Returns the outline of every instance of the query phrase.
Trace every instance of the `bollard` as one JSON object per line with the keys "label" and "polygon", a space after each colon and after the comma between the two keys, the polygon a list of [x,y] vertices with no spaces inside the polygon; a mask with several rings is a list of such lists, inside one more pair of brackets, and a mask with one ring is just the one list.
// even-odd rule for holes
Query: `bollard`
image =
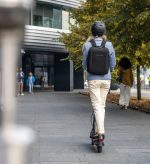
{"label": "bollard", "polygon": [[0,5],[0,112],[0,118],[2,115],[1,124],[1,134],[0,136],[5,146],[6,151],[5,162],[4,164],[24,164],[25,160],[25,154],[29,145],[33,142],[34,138],[34,133],[30,128],[19,126],[15,124],[16,96],[16,68],[18,57],[20,53],[21,49],[21,44],[24,35],[25,17],[27,13],[33,4],[33,0],[1,0]]}

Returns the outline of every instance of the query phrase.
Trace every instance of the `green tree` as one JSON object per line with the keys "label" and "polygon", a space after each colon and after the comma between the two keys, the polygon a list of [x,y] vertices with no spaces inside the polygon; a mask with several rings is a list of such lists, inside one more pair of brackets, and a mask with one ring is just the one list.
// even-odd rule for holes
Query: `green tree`
{"label": "green tree", "polygon": [[81,67],[82,55],[82,47],[84,43],[88,38],[90,35],[91,37],[91,26],[94,21],[99,20],[104,20],[104,18],[109,14],[110,16],[113,11],[112,9],[111,11],[111,4],[112,0],[104,0],[100,2],[100,0],[88,0],[87,2],[83,3],[82,4],[78,9],[72,10],[72,12],[71,17],[75,20],[75,24],[73,25],[71,25],[70,29],[71,33],[67,34],[63,33],[62,36],[61,40],[66,46],[66,48],[69,52],[69,59],[71,59],[75,62],[74,63],[75,68],[79,68]]}
{"label": "green tree", "polygon": [[149,66],[150,64],[150,58],[149,53],[150,53],[149,49],[150,41],[150,30],[149,26],[150,22],[150,0],[126,0],[128,1],[120,0],[116,0],[115,3],[114,7],[116,12],[112,19],[108,21],[110,26],[109,25],[111,35],[114,42],[116,46],[116,50],[119,55],[122,56],[124,55],[129,56],[132,61],[133,64],[137,66],[137,84],[138,96],[137,94],[138,99],[141,99],[141,95],[140,76],[140,66]]}
{"label": "green tree", "polygon": [[131,60],[133,64],[137,67],[138,91],[138,99],[141,99],[140,88],[140,76],[139,74],[140,66],[150,66],[150,58],[149,54],[150,44],[150,30],[149,26],[150,22],[150,0],[103,0],[104,1],[96,0],[88,0],[84,3],[77,9],[72,12],[72,18],[76,19],[75,25],[71,25],[71,33],[67,34],[62,34],[62,40],[65,44],[70,54],[69,58],[73,60],[76,68],[81,67],[82,55],[82,48],[83,44],[86,40],[91,34],[90,29],[91,29],[91,25],[94,21],[99,20],[103,20],[106,24],[108,33],[108,36],[115,46],[116,53],[118,61],[123,55],[128,56]]}

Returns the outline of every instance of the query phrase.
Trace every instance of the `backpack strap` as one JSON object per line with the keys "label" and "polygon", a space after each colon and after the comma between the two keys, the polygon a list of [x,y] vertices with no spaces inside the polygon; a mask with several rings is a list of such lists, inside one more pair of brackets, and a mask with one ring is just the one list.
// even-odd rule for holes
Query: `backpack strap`
{"label": "backpack strap", "polygon": [[103,38],[101,45],[101,47],[105,47],[106,42]]}
{"label": "backpack strap", "polygon": [[94,39],[90,40],[90,42],[92,46],[93,47],[97,47],[96,43]]}

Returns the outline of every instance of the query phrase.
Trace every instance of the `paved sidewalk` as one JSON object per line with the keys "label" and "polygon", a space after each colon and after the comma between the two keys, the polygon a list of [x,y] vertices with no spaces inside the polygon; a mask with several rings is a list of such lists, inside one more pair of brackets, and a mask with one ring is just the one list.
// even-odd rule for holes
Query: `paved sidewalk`
{"label": "paved sidewalk", "polygon": [[75,93],[64,93],[55,92],[51,93],[45,92],[47,93],[36,93],[33,95],[29,95],[21,96],[17,98],[18,104],[17,122],[20,124],[24,124],[33,128],[36,133],[37,139],[30,151],[31,158],[30,160],[30,164],[150,164],[150,115],[143,113],[131,110],[124,111],[119,109],[119,107],[113,104],[107,104],[105,125],[106,129],[106,135],[105,146],[101,154],[97,153],[94,148],[90,145],[89,132],[91,128],[90,119],[91,111],[91,107],[89,97],[85,96]]}

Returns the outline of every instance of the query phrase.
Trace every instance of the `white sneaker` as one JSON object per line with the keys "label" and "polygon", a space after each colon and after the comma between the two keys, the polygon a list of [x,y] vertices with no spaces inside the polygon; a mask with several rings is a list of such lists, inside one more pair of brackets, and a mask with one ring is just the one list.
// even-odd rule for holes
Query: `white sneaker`
{"label": "white sneaker", "polygon": [[23,92],[21,95],[24,96]]}

